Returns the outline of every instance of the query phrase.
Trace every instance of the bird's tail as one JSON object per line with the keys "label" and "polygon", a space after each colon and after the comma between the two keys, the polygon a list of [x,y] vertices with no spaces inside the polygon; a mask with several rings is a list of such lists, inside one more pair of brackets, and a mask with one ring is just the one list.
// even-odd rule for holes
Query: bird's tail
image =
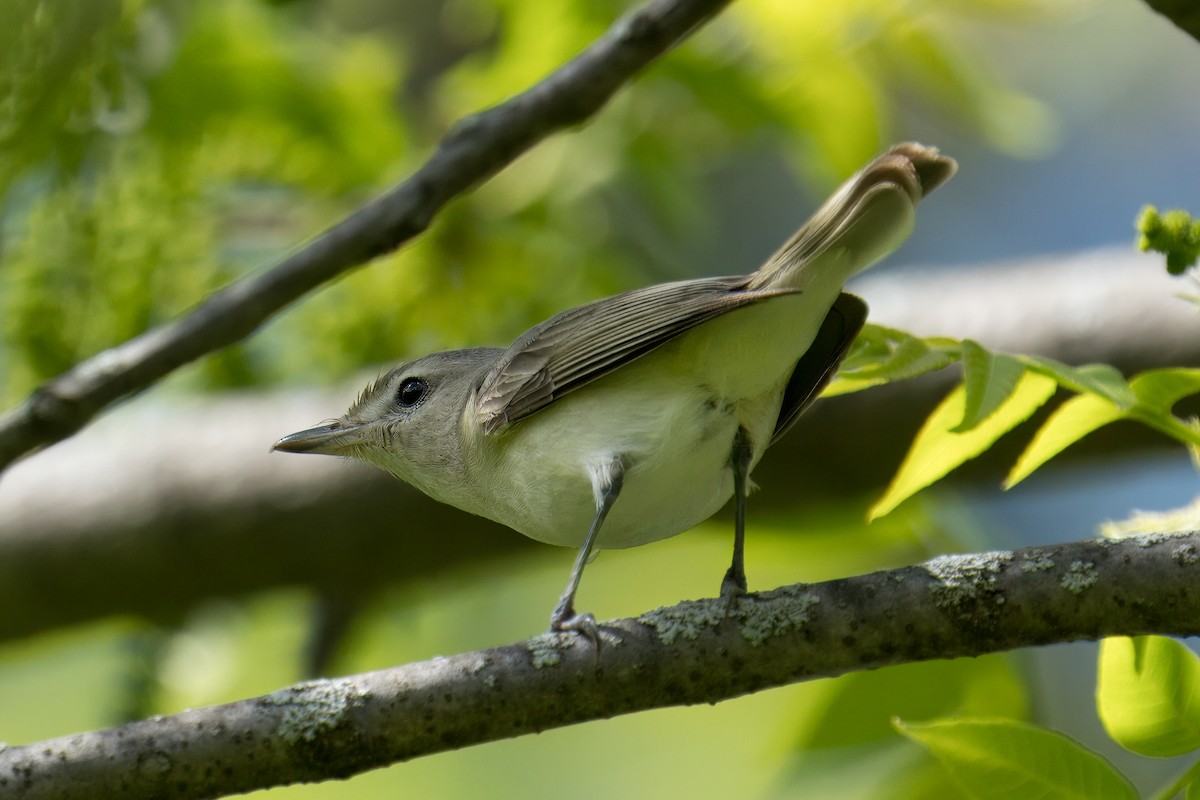
{"label": "bird's tail", "polygon": [[896,145],[874,159],[844,183],[821,207],[752,277],[748,289],[785,288],[805,289],[816,282],[839,286],[852,275],[866,268],[899,246],[912,230],[916,207],[920,200],[956,174],[957,163],[934,148],[910,142]]}

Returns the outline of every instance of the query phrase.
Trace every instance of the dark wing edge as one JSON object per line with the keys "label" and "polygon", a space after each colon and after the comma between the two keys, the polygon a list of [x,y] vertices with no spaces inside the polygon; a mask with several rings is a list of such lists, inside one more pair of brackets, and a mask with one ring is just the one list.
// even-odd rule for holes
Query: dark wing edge
{"label": "dark wing edge", "polygon": [[860,297],[842,292],[827,314],[811,346],[799,359],[785,388],[781,408],[772,439],[772,444],[786,434],[799,417],[815,400],[832,379],[864,324],[867,316],[867,305]]}
{"label": "dark wing edge", "polygon": [[789,289],[744,290],[748,276],[703,279],[656,285],[610,297],[562,313],[527,331],[510,346],[483,379],[478,394],[476,417],[488,435],[533,414],[562,397],[655,350],[685,332],[726,313],[779,296],[796,293]]}

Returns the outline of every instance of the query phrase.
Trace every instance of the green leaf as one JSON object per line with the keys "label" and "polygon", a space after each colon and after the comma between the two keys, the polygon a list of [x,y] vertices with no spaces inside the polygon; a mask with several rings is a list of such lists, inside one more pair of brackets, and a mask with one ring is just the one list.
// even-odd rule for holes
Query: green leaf
{"label": "green leaf", "polygon": [[1127,416],[1159,431],[1188,446],[1192,451],[1194,459],[1200,452],[1200,424],[1195,420],[1184,421],[1170,412],[1173,405],[1181,399],[1200,391],[1200,370],[1186,369],[1165,369],[1143,373],[1130,382],[1139,398],[1139,403],[1129,411]]}
{"label": "green leaf", "polygon": [[1094,394],[1082,394],[1068,400],[1055,410],[1037,432],[1004,481],[1005,489],[1013,487],[1067,447],[1099,428],[1124,417],[1124,413],[1108,399]]}
{"label": "green leaf", "polygon": [[827,386],[822,393],[821,397],[830,397],[854,393],[887,383],[889,379],[882,377],[862,378],[843,376],[838,374]]}
{"label": "green leaf", "polygon": [[1143,372],[1131,380],[1130,385],[1141,406],[1149,410],[1169,415],[1173,406],[1182,399],[1200,392],[1200,369],[1171,368]]}
{"label": "green leaf", "polygon": [[899,330],[875,325],[867,325],[856,341],[854,347],[831,384],[824,392],[825,397],[851,393],[887,383],[912,378],[950,365],[959,355],[959,344],[952,339],[940,338],[923,339]]}
{"label": "green leaf", "polygon": [[[1189,427],[1171,413],[1172,406],[1183,398],[1200,392],[1200,369],[1165,369],[1149,371],[1136,376],[1128,383],[1129,391],[1136,400],[1132,406],[1126,405],[1122,397],[1124,393],[1105,365],[1091,365],[1072,371],[1084,381],[1079,387],[1091,393],[1080,395],[1065,402],[1047,420],[1021,455],[1005,480],[1005,488],[1011,488],[1066,448],[1097,429],[1118,420],[1133,418],[1187,444],[1200,444],[1200,432]],[[1040,367],[1048,369],[1055,363],[1047,359],[1037,359]],[[1059,367],[1053,367],[1054,373],[1062,377]]]}
{"label": "green leaf", "polygon": [[987,719],[960,719],[918,724],[895,722],[899,731],[934,754],[971,797],[983,800],[1010,800],[1014,798],[1052,798],[1056,800],[1137,799],[1138,795],[1130,782],[1105,759],[1062,734],[1021,722]]}
{"label": "green leaf", "polygon": [[970,339],[962,341],[962,358],[964,371],[963,384],[966,393],[964,415],[961,422],[953,430],[957,432],[965,432],[972,429],[989,416],[1011,395],[1027,366],[1014,357],[989,351]]}
{"label": "green leaf", "polygon": [[1147,756],[1170,757],[1200,749],[1200,659],[1178,640],[1157,636],[1112,637],[1102,640],[1098,662],[1097,706],[1100,718],[1110,736],[1125,749]]}
{"label": "green leaf", "polygon": [[951,363],[957,356],[958,345],[956,341],[942,337],[924,339],[900,330],[876,325],[867,325],[857,340],[862,346],[848,358],[844,365],[844,371],[856,377],[869,377],[882,376],[891,379],[909,378]]}
{"label": "green leaf", "polygon": [[1115,368],[1106,364],[1091,364],[1078,367],[1073,367],[1053,359],[1037,356],[1017,356],[1028,366],[1054,378],[1063,386],[1078,393],[1092,393],[1106,398],[1122,409],[1129,409],[1137,400],[1137,396],[1122,374]]}
{"label": "green leaf", "polygon": [[955,468],[985,451],[1001,436],[1028,418],[1053,395],[1057,387],[1055,380],[1033,372],[1026,372],[1006,400],[984,421],[969,431],[957,433],[954,429],[964,417],[966,393],[962,386],[955,388],[929,417],[916,437],[909,452],[889,487],[868,513],[868,519],[875,519],[891,511],[904,500],[943,477]]}

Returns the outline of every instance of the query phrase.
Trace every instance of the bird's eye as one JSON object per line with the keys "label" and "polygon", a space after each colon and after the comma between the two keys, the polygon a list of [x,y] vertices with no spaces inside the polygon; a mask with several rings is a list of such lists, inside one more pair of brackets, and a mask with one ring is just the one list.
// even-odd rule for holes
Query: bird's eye
{"label": "bird's eye", "polygon": [[401,383],[396,394],[397,402],[401,408],[412,408],[419,404],[427,395],[429,388],[427,381],[416,377],[407,377]]}

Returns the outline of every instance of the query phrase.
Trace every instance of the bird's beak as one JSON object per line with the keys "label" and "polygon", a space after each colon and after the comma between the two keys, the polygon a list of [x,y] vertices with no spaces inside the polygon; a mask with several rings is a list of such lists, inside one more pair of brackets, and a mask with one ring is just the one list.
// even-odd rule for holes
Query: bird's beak
{"label": "bird's beak", "polygon": [[330,423],[288,435],[277,441],[272,447],[272,451],[278,451],[300,453],[312,453],[336,455],[346,455],[351,447],[360,442],[363,425],[349,423],[343,420],[337,420]]}

